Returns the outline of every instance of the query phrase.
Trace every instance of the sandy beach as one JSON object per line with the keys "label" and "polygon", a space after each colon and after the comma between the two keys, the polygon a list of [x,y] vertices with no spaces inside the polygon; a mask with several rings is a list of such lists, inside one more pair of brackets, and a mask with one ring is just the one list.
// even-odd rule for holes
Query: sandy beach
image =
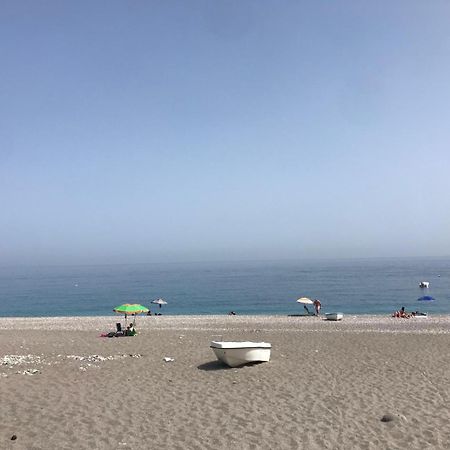
{"label": "sandy beach", "polygon": [[[443,449],[450,448],[450,369],[450,316],[439,316],[422,319],[397,319],[372,316],[346,316],[342,322],[329,322],[316,317],[166,316],[137,317],[138,336],[103,339],[100,334],[114,329],[117,317],[106,317],[34,318],[0,318],[0,449],[209,449]],[[271,362],[231,369],[218,362],[209,346],[210,340],[246,340],[270,342],[273,346]],[[175,359],[166,363],[165,356]]]}

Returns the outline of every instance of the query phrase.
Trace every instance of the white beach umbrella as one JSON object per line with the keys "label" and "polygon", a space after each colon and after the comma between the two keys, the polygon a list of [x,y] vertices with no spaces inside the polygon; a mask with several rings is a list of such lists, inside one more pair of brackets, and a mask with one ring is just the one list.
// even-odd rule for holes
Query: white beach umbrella
{"label": "white beach umbrella", "polygon": [[312,300],[306,297],[302,297],[297,300],[298,303],[305,304],[305,305],[310,304],[310,305],[314,303]]}
{"label": "white beach umbrella", "polygon": [[150,302],[153,304],[158,304],[161,309],[162,304],[163,305],[166,305],[167,303],[166,301],[160,298],[152,301]]}

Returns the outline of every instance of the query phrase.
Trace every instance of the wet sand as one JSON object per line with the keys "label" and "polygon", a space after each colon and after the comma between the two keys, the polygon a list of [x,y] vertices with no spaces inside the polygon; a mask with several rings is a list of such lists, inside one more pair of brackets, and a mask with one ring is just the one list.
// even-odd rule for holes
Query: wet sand
{"label": "wet sand", "polygon": [[[343,322],[329,322],[316,317],[218,316],[153,316],[137,318],[138,335],[134,337],[102,338],[99,333],[113,330],[118,317],[48,318],[0,318],[0,449],[221,449],[230,448],[253,449],[443,449],[450,448],[450,408],[450,316],[439,316],[422,319],[399,319],[370,316],[345,316]],[[271,362],[231,369],[218,362],[209,346],[210,340],[246,340],[271,342],[273,347]],[[165,357],[175,358],[173,362],[164,362]],[[383,423],[383,415],[392,420]]]}

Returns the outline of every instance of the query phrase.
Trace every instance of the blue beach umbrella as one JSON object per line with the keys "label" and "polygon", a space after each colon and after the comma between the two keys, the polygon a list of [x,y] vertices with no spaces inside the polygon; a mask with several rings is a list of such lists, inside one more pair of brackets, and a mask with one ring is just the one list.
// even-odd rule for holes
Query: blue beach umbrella
{"label": "blue beach umbrella", "polygon": [[435,299],[433,297],[429,296],[423,296],[417,299],[419,301],[434,301]]}

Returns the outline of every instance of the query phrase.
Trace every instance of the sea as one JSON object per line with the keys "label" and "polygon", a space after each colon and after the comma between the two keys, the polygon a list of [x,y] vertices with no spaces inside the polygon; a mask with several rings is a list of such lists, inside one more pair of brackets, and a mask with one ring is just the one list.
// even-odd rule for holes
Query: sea
{"label": "sea", "polygon": [[[450,314],[450,258],[382,258],[384,259],[309,260],[185,263],[164,263],[117,265],[15,267],[0,267],[0,317],[99,316],[114,315],[113,308],[124,303],[140,303],[163,315],[224,315],[232,311],[239,315],[286,315],[303,313],[303,306],[295,301],[300,297],[319,298],[324,312],[342,312],[348,314],[365,314],[388,315],[403,306],[408,310],[426,311],[430,314]],[[160,308],[150,302],[161,297],[168,303]],[[429,281],[430,288],[419,288],[419,281]],[[432,297],[431,301],[417,300],[426,295]]]}

